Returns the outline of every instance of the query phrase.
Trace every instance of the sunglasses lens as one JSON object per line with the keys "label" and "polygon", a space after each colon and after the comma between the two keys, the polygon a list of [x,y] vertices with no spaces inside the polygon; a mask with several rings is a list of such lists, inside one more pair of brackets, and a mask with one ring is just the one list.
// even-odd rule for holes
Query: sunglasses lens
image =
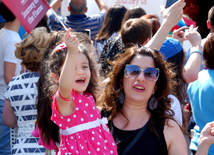
{"label": "sunglasses lens", "polygon": [[[149,67],[147,68],[143,71],[143,72],[146,79],[152,81],[157,81],[157,80],[159,76],[159,70],[157,68]],[[141,70],[138,66],[134,65],[127,65],[125,69],[125,76],[126,76],[130,78],[134,78],[138,77],[141,72]]]}
{"label": "sunglasses lens", "polygon": [[138,76],[139,75],[141,71],[138,66],[132,65],[127,65],[125,69],[125,75],[130,78],[134,78]]}
{"label": "sunglasses lens", "polygon": [[146,68],[144,71],[144,74],[145,78],[151,81],[156,81],[158,78],[159,74],[159,70],[155,68],[149,67],[150,68]]}

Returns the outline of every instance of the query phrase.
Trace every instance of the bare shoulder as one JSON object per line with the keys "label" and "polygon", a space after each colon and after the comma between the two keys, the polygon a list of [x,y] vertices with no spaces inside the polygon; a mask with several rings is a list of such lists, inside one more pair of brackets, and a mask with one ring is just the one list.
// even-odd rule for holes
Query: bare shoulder
{"label": "bare shoulder", "polygon": [[168,119],[164,127],[164,130],[173,130],[173,128],[180,128],[178,124],[178,123],[171,119]]}
{"label": "bare shoulder", "polygon": [[168,119],[166,125],[164,127],[164,135],[167,145],[168,150],[168,154],[170,155],[174,153],[174,154],[175,155],[175,153],[175,152],[177,152],[176,154],[179,154],[177,155],[181,154],[185,155],[187,152],[187,147],[185,139],[180,127],[179,126],[174,120]]}
{"label": "bare shoulder", "polygon": [[173,120],[172,119],[168,119],[165,125],[164,126],[164,135],[166,140],[170,139],[176,136],[175,135],[177,132],[180,136],[182,133],[181,129],[178,124],[179,123],[177,123]]}

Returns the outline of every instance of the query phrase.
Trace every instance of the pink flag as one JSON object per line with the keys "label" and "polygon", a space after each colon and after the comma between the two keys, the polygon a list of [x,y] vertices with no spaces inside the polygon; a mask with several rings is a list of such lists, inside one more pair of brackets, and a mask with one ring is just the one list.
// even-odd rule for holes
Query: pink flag
{"label": "pink flag", "polygon": [[13,13],[20,22],[24,28],[27,32],[29,34],[35,27],[44,16],[46,13],[50,8],[50,7],[46,1],[44,0],[2,0],[2,1]]}

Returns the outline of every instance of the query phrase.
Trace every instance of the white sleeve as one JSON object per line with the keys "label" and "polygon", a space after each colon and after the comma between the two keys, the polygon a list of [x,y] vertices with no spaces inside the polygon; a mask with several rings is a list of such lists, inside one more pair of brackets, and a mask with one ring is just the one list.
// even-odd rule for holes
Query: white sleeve
{"label": "white sleeve", "polygon": [[4,48],[5,52],[4,51],[5,55],[4,53],[4,59],[3,57],[4,61],[17,64],[18,62],[18,60],[15,55],[16,45],[15,47],[16,42],[15,41],[11,41],[7,43]]}
{"label": "white sleeve", "polygon": [[168,97],[172,99],[171,106],[171,110],[173,110],[175,112],[174,119],[178,122],[181,127],[182,125],[183,120],[182,117],[182,112],[180,103],[178,99],[174,95],[170,94]]}

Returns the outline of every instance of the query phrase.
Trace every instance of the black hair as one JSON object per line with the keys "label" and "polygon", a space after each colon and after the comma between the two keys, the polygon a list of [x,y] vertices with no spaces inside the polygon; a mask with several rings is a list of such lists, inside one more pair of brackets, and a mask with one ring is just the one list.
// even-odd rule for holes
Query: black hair
{"label": "black hair", "polygon": [[0,2],[0,15],[2,15],[2,16],[5,20],[7,22],[11,22],[15,20],[16,18],[14,15],[7,7],[3,2]]}

